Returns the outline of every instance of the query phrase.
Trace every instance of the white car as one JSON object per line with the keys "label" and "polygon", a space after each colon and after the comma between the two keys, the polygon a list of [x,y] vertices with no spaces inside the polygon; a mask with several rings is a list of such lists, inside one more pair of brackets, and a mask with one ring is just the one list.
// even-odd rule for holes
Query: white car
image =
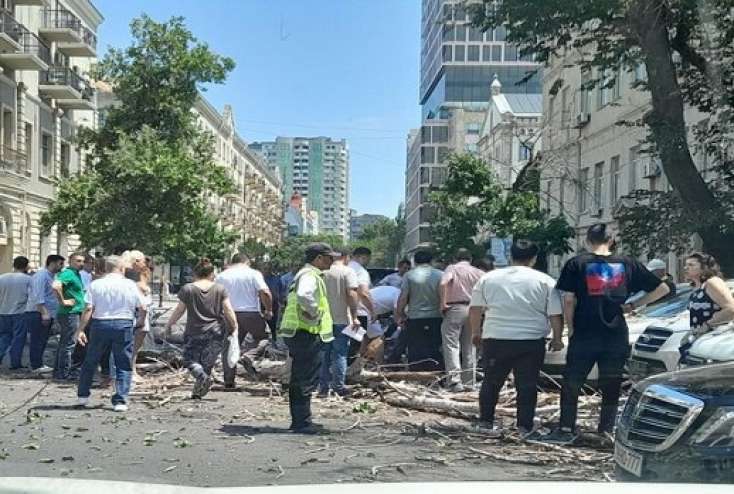
{"label": "white car", "polygon": [[[633,314],[626,316],[629,333],[629,340],[631,347],[649,326],[659,324],[664,324],[673,317],[678,317],[680,313],[686,309],[689,296],[692,290],[689,284],[679,284],[676,288],[676,295],[640,309]],[[555,352],[551,351],[546,352],[543,368],[544,373],[555,379],[562,377],[563,370],[566,363],[566,355],[568,340],[565,335],[563,341],[566,346],[560,351]],[[591,381],[596,381],[598,377],[598,370],[596,364],[586,378]]]}
{"label": "white car", "polygon": [[726,362],[734,360],[734,324],[731,323],[702,336],[695,341],[691,347],[685,360],[684,365],[689,366]]}
{"label": "white car", "polygon": [[[648,326],[639,337],[632,347],[631,356],[628,362],[628,369],[631,377],[636,380],[652,375],[677,369],[680,358],[679,349],[684,338],[690,330],[689,314],[687,306],[690,291],[686,294],[684,303],[678,307],[678,314],[667,319]],[[694,343],[688,354],[697,356],[702,359],[701,363],[714,359],[714,355],[719,355],[714,347],[717,341],[714,337],[721,337],[728,326],[702,337]],[[727,280],[727,284],[734,294],[734,280]],[[727,339],[722,337],[722,343],[725,348]],[[725,360],[734,360],[734,355],[730,358]],[[671,306],[671,311],[677,307]]]}

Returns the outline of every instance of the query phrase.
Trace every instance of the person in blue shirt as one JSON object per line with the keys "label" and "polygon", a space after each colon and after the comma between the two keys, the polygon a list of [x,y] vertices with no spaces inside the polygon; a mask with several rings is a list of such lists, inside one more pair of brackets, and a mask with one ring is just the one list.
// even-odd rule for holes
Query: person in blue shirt
{"label": "person in blue shirt", "polygon": [[46,257],[45,269],[40,269],[32,276],[29,288],[28,299],[24,316],[27,329],[30,334],[29,354],[31,370],[38,373],[48,373],[54,370],[50,367],[43,364],[43,356],[49,336],[49,333],[55,319],[59,303],[52,286],[55,277],[64,267],[65,259],[62,255],[53,254]]}

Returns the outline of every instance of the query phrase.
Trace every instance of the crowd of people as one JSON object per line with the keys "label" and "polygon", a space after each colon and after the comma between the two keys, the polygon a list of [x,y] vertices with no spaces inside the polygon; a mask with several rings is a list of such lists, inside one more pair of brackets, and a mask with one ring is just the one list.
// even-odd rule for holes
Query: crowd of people
{"label": "crowd of people", "polygon": [[[614,253],[614,240],[604,224],[590,226],[586,237],[588,248],[566,262],[557,281],[534,268],[540,251],[535,243],[516,239],[511,248],[511,266],[495,270],[491,259],[474,259],[467,249],[458,249],[451,265],[439,265],[428,250],[417,250],[412,261],[400,260],[397,271],[373,281],[368,270],[372,253],[365,247],[339,252],[322,242],[307,246],[302,264],[278,276],[268,261],[253,267],[247,255],[238,253],[220,273],[209,259],[201,259],[193,269],[194,280],[178,290],[178,302],[166,324],[166,334],[186,314],[183,361],[195,382],[191,398],[201,399],[211,390],[215,365],[221,358],[225,390],[236,390],[236,368],[228,357],[238,344],[239,364],[256,376],[255,358],[269,341],[287,348],[292,365],[288,389],[293,431],[307,433],[321,430],[311,417],[311,395],[348,397],[347,369],[369,359],[407,365],[411,371],[442,371],[445,376],[443,384],[449,393],[479,389],[480,416],[478,426],[490,435],[503,433],[494,415],[500,392],[512,371],[517,395],[517,429],[524,438],[566,444],[575,441],[579,394],[593,366],[599,369],[598,387],[602,395],[598,431],[611,434],[617,415],[624,366],[629,350],[626,314],[670,295],[676,289],[661,260],[652,260],[646,267],[636,259]],[[77,252],[67,260],[57,255],[48,256],[45,268],[28,275],[28,258],[15,258],[13,272],[0,276],[0,356],[10,355],[10,369],[20,369],[27,339],[31,371],[61,380],[78,380],[78,405],[87,406],[95,373],[99,371],[103,387],[114,377],[113,409],[127,411],[137,353],[150,327],[152,261],[137,250],[120,254],[97,259]],[[691,332],[681,348],[682,355],[699,336],[734,319],[734,301],[711,255],[693,254],[686,259],[685,274],[694,288],[689,305]],[[537,429],[535,415],[539,377],[546,352],[564,349],[564,327],[569,339],[560,400],[560,424],[546,434]],[[53,367],[44,365],[43,357],[51,326],[58,326],[59,340]],[[482,369],[482,384],[477,384],[477,365]]]}

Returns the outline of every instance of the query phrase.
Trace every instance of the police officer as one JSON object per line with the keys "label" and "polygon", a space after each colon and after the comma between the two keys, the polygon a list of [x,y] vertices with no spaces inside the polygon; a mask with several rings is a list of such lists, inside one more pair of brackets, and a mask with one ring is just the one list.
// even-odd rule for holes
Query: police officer
{"label": "police officer", "polygon": [[323,427],[312,422],[311,413],[311,396],[317,385],[321,362],[321,345],[333,340],[333,330],[326,289],[321,272],[328,269],[337,255],[327,243],[314,243],[306,247],[305,254],[305,265],[298,271],[288,290],[287,304],[282,319],[279,335],[283,337],[288,347],[292,361],[289,389],[289,401],[291,417],[291,430],[298,433],[313,434],[318,433]]}

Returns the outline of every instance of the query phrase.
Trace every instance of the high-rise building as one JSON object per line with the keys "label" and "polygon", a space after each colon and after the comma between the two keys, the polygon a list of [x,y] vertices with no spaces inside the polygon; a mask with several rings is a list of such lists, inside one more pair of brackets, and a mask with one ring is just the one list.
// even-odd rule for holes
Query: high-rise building
{"label": "high-rise building", "polygon": [[283,181],[284,197],[291,197],[295,192],[307,199],[309,209],[318,212],[319,232],[338,235],[345,239],[349,238],[349,149],[345,140],[335,140],[325,137],[304,138],[279,137],[273,142],[262,142],[250,144],[251,149],[258,151],[264,157],[271,167],[278,169]]}
{"label": "high-rise building", "polygon": [[74,144],[74,138],[80,127],[95,127],[97,123],[97,96],[88,74],[97,54],[96,30],[104,19],[90,0],[55,0],[51,2],[23,0],[2,0],[0,6],[0,272],[12,270],[12,258],[22,255],[28,257],[34,267],[40,266],[47,255],[54,253],[66,255],[79,246],[78,238],[52,228],[50,232],[43,232],[40,226],[40,217],[55,196],[57,180],[82,172],[84,157]]}
{"label": "high-rise building", "polygon": [[467,5],[478,1],[456,0],[422,0],[420,98],[423,122],[419,131],[408,138],[406,172],[406,249],[412,251],[419,245],[431,242],[429,233],[431,212],[426,203],[431,190],[441,185],[446,177],[445,159],[452,153],[477,153],[479,134],[491,97],[491,84],[496,77],[501,83],[504,93],[520,93],[537,94],[542,92],[540,66],[529,57],[520,55],[518,46],[506,42],[506,30],[502,27],[484,32],[471,25]]}

